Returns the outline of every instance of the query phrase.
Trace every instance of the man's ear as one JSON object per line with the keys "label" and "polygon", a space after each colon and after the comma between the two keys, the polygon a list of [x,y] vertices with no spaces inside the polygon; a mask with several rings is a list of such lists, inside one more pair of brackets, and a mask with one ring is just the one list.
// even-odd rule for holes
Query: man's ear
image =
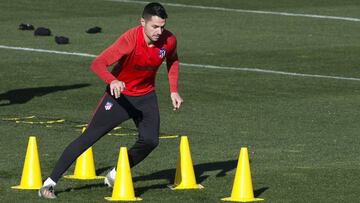
{"label": "man's ear", "polygon": [[145,20],[146,19],[142,18],[140,20],[141,25],[144,27],[145,25]]}

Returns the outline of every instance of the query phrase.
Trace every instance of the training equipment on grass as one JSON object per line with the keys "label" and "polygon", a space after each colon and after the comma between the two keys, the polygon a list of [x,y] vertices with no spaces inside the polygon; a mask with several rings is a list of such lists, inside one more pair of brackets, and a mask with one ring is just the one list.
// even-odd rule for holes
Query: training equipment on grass
{"label": "training equipment on grass", "polygon": [[179,153],[178,155],[176,171],[174,185],[169,185],[169,188],[173,190],[192,189],[200,189],[205,188],[201,185],[196,183],[196,180],[192,162],[189,145],[187,136],[181,136],[180,141]]}
{"label": "training equipment on grass", "polygon": [[69,44],[69,38],[64,36],[55,36],[55,42],[58,44]]}
{"label": "training equipment on grass", "polygon": [[[64,176],[65,178],[70,179],[87,180],[102,179],[105,177],[103,176],[96,176],[95,166],[93,156],[92,147],[90,147],[77,158],[74,173],[74,175],[68,175]],[[82,133],[84,132],[86,128],[85,127],[82,129]]]}
{"label": "training equipment on grass", "polygon": [[39,160],[37,147],[36,138],[35,136],[30,136],[29,138],[27,150],[24,163],[21,179],[20,185],[11,187],[14,189],[28,189],[32,190],[32,189],[36,190],[41,188],[42,184],[42,180],[40,164]]}
{"label": "training equipment on grass", "polygon": [[135,196],[132,179],[128,157],[127,148],[125,147],[121,147],[120,149],[116,172],[115,180],[111,197],[105,197],[106,200],[111,201],[138,201],[143,200],[140,198]]}
{"label": "training equipment on grass", "polygon": [[30,24],[25,23],[21,23],[19,26],[19,30],[34,30],[34,26]]}
{"label": "training equipment on grass", "polygon": [[51,30],[47,28],[43,27],[41,27],[37,28],[34,32],[34,35],[37,36],[51,36]]}
{"label": "training equipment on grass", "polygon": [[240,151],[240,154],[237,166],[237,168],[233,185],[231,196],[226,198],[225,198],[220,199],[224,201],[245,202],[249,202],[265,200],[263,199],[254,197],[252,184],[250,168],[248,156],[248,150],[246,147],[242,147]]}
{"label": "training equipment on grass", "polygon": [[92,28],[89,28],[86,32],[90,34],[101,33],[102,29],[101,27],[96,26]]}

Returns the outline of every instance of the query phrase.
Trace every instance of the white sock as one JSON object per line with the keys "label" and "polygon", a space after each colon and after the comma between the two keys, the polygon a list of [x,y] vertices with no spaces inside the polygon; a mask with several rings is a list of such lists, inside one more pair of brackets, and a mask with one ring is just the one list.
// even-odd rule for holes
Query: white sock
{"label": "white sock", "polygon": [[116,173],[116,171],[114,167],[110,172],[110,177],[113,179],[115,179]]}
{"label": "white sock", "polygon": [[54,182],[49,176],[45,181],[43,185],[44,186],[56,186],[56,182]]}

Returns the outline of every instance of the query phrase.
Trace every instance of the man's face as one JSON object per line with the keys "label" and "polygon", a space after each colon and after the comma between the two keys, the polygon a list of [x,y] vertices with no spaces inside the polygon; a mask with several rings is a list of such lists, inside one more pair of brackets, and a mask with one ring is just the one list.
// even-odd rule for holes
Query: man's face
{"label": "man's face", "polygon": [[147,43],[152,43],[158,41],[160,37],[163,32],[165,24],[166,24],[166,20],[161,18],[157,16],[151,16],[151,18],[147,19],[141,18],[141,23],[144,29],[144,36]]}

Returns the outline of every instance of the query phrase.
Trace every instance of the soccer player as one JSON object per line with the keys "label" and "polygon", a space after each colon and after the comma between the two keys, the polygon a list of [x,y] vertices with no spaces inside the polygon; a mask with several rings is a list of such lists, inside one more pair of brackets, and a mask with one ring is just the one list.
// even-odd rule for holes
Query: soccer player
{"label": "soccer player", "polygon": [[[107,84],[107,88],[98,105],[84,133],[67,146],[57,162],[51,174],[45,181],[39,192],[39,196],[44,198],[51,199],[56,198],[54,187],[62,175],[81,154],[103,136],[121,123],[129,119],[133,119],[139,133],[137,141],[128,151],[130,166],[131,168],[143,160],[159,144],[159,131],[160,121],[158,105],[155,90],[155,78],[157,70],[164,60],[166,61],[171,100],[174,110],[179,109],[183,101],[178,92],[177,87],[179,64],[176,48],[176,39],[174,35],[164,28],[166,23],[167,14],[163,6],[158,3],[149,3],[144,8],[142,16],[139,26],[130,29],[123,34],[110,46],[101,53],[91,64],[91,70],[97,75]],[[116,172],[115,168],[106,175],[105,184],[112,186],[114,182]],[[106,68],[115,63],[115,65],[110,73]]]}

